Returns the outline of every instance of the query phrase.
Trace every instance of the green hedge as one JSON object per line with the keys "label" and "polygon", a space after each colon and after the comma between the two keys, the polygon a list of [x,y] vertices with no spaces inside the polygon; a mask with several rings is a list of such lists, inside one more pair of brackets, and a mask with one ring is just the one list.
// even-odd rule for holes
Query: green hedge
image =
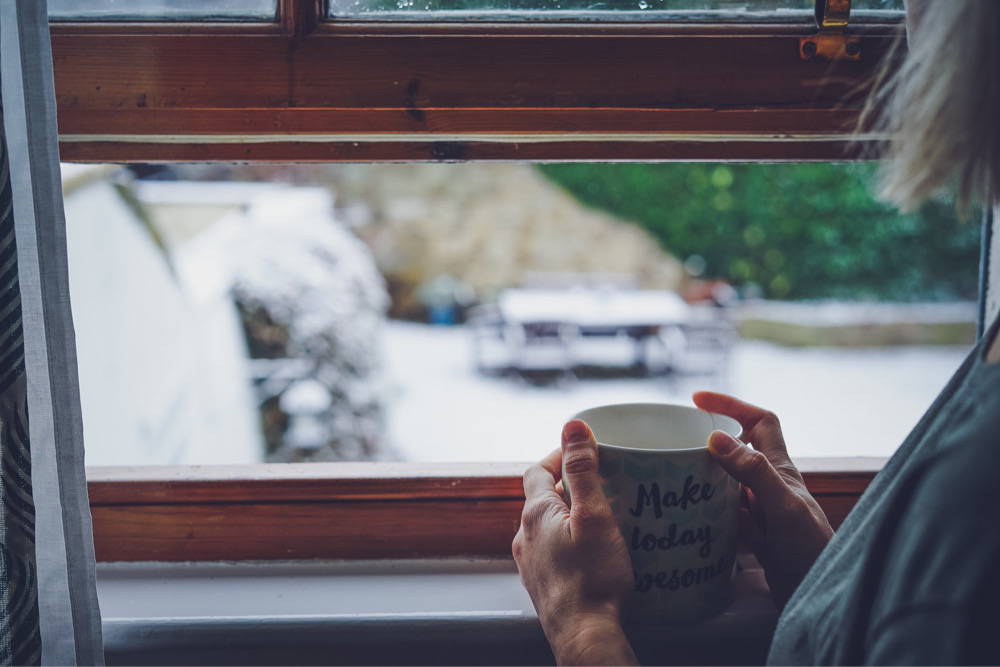
{"label": "green hedge", "polygon": [[543,173],[584,203],[632,221],[651,232],[666,250],[683,259],[696,255],[704,259],[705,275],[727,279],[737,285],[757,285],[765,296],[784,299],[823,298],[914,300],[972,299],[976,298],[980,229],[977,213],[964,222],[958,219],[951,202],[943,199],[929,203],[917,214],[903,216],[871,195],[875,167],[871,164],[589,164],[540,165]]}

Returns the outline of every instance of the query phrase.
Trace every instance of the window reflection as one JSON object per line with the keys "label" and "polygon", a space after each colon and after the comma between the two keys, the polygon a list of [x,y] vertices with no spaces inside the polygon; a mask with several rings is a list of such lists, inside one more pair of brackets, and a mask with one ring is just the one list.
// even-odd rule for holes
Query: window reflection
{"label": "window reflection", "polygon": [[277,14],[277,0],[213,0],[209,3],[202,0],[48,0],[49,18],[56,20],[249,20],[255,21],[274,20]]}
{"label": "window reflection", "polygon": [[[451,15],[464,19],[490,19],[506,14],[511,18],[543,18],[554,17],[571,19],[581,16],[581,11],[588,18],[621,18],[622,13],[629,19],[714,21],[719,20],[799,20],[812,15],[814,0],[330,0],[329,11],[331,17],[395,14],[400,15],[418,15],[430,12],[440,19]],[[903,11],[903,0],[855,0],[852,7],[861,13],[872,10],[898,12]]]}

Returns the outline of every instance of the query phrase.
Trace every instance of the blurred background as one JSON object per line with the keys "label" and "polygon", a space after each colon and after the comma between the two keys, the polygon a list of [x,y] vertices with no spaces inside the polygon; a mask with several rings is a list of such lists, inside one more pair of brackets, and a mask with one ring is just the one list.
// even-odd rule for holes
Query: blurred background
{"label": "blurred background", "polygon": [[698,388],[730,392],[779,414],[793,456],[884,456],[893,452],[974,343],[980,226],[978,212],[960,220],[946,196],[904,216],[873,199],[873,164],[693,164],[134,166],[64,165],[63,178],[88,465],[182,464],[349,460],[512,461],[535,460],[557,446],[561,424],[576,411],[598,404],[637,401],[687,402]]}

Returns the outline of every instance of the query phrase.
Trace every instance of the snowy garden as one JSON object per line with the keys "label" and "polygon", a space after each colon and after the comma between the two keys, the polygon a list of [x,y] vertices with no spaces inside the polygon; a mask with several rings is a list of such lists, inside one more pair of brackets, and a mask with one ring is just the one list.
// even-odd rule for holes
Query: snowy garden
{"label": "snowy garden", "polygon": [[969,302],[906,304],[741,300],[727,284],[698,279],[693,260],[680,263],[638,227],[583,206],[526,166],[408,172],[403,166],[372,172],[339,168],[303,185],[300,172],[272,174],[195,169],[164,179],[143,179],[116,167],[68,167],[64,172],[73,302],[99,305],[75,311],[88,459],[94,465],[191,464],[346,460],[521,461],[537,459],[555,447],[562,422],[585,407],[618,402],[689,402],[693,390],[726,391],[779,413],[793,456],[886,456],[892,452],[959,364],[968,348],[976,310]]}
{"label": "snowy garden", "polygon": [[538,459],[558,446],[562,423],[578,411],[601,404],[625,402],[669,402],[689,404],[692,392],[704,389],[729,392],[775,411],[781,419],[789,449],[794,456],[887,456],[897,447],[965,356],[965,346],[913,346],[855,349],[825,348],[790,348],[749,340],[736,343],[725,366],[710,374],[672,374],[650,377],[565,378],[555,383],[539,385],[513,376],[485,376],[476,372],[469,333],[456,326],[450,328],[395,322],[386,325],[383,345],[390,390],[387,405],[389,435],[401,459],[423,461],[524,461]]}

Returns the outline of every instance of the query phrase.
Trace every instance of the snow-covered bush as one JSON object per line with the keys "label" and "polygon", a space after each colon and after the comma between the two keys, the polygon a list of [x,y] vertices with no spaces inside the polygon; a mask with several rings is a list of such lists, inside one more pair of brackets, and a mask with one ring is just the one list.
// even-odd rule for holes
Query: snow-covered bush
{"label": "snow-covered bush", "polygon": [[[245,208],[221,221],[207,232],[215,252],[231,277],[233,294],[242,314],[252,356],[271,359],[258,362],[257,381],[262,384],[263,422],[272,460],[378,459],[384,446],[380,372],[380,330],[388,304],[386,289],[368,248],[333,217],[332,199],[326,189],[256,184]],[[300,408],[313,413],[299,415],[325,428],[325,442],[291,444],[284,437],[299,402],[280,397],[303,381],[326,388],[331,398],[327,406],[310,400]]]}

